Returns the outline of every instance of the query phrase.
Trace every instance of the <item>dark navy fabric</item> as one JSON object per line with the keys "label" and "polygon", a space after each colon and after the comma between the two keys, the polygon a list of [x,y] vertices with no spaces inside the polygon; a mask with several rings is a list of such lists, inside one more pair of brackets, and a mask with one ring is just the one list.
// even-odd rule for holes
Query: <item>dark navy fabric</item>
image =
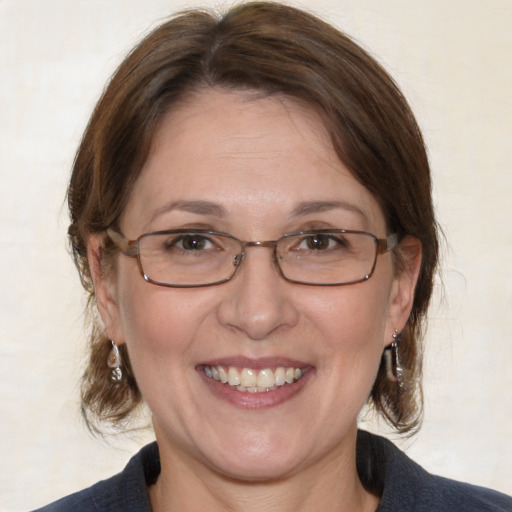
{"label": "dark navy fabric", "polygon": [[106,480],[99,482],[91,487],[57,501],[38,510],[37,512],[152,512],[147,491],[147,486],[155,482],[160,472],[160,464],[158,448],[156,442],[146,446],[133,457],[122,472]]}
{"label": "dark navy fabric", "polygon": [[381,502],[376,512],[512,512],[512,498],[496,491],[459,482],[430,474],[413,461],[386,439],[360,431],[358,438],[358,468],[361,479],[369,489],[381,495]]}
{"label": "dark navy fabric", "polygon": [[[361,431],[358,436],[357,455],[358,470],[362,481],[368,489],[381,495],[381,502],[376,512],[512,512],[512,498],[495,491],[458,482],[429,474],[386,439]],[[157,444],[153,443],[145,447],[131,459],[123,472],[109,479],[98,483],[89,488],[62,499],[34,512],[152,512],[146,487],[155,483],[160,472],[160,462]]]}

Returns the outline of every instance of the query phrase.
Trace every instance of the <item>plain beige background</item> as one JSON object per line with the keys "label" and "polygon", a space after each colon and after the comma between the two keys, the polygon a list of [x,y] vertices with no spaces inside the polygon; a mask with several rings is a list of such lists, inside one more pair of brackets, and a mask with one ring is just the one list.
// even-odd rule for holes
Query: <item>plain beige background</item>
{"label": "plain beige background", "polygon": [[[28,510],[88,485],[119,470],[150,433],[104,441],[92,439],[80,422],[77,387],[85,345],[82,312],[84,300],[73,265],[66,251],[67,216],[64,201],[67,178],[75,150],[91,110],[108,76],[140,35],[170,13],[199,2],[161,0],[0,0],[0,269],[0,511]],[[439,282],[426,342],[426,413],[424,427],[418,437],[400,443],[410,455],[433,472],[499,489],[512,495],[512,228],[512,173],[511,169],[512,109],[512,0],[322,0],[289,2],[312,9],[356,38],[377,55],[405,91],[424,130],[433,169],[437,212],[447,238],[441,272],[444,289]],[[206,1],[200,5],[223,5]]]}

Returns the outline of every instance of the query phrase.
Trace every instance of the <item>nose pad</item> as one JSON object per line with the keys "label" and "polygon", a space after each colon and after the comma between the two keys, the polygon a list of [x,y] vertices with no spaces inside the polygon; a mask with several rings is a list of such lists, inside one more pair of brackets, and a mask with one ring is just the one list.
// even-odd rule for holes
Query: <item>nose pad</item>
{"label": "nose pad", "polygon": [[[233,266],[238,268],[242,263],[245,259],[246,254],[243,250],[241,253],[234,256],[233,259]],[[275,247],[272,253],[272,262],[278,267],[280,272],[282,273],[280,269],[279,261],[277,260],[282,259],[277,254],[276,248]],[[267,247],[267,245],[262,245],[264,244],[257,242],[252,243],[247,245],[253,245],[259,247]]]}
{"label": "nose pad", "polygon": [[243,251],[242,253],[235,255],[233,259],[233,264],[235,267],[239,267],[244,259],[245,259],[245,254]]}

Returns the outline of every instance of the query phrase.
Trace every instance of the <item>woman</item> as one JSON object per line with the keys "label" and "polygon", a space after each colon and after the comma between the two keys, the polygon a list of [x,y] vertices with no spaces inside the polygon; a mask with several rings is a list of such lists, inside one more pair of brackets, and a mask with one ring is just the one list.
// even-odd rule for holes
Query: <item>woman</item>
{"label": "woman", "polygon": [[401,433],[413,432],[421,421],[420,333],[432,290],[438,247],[430,190],[430,173],[421,134],[403,96],[380,66],[348,38],[316,18],[292,8],[265,2],[236,6],[219,20],[207,12],[191,11],[168,21],[146,37],[122,63],[97,105],[76,156],[69,191],[71,244],[82,282],[100,316],[91,331],[91,353],[83,384],[83,410],[90,427],[99,431],[102,420],[122,429],[143,400],[151,409],[157,442],[136,455],[121,474],[41,510],[135,510],[160,512],[176,510],[337,510],[341,511],[512,510],[512,499],[497,493],[430,476],[384,439],[356,430],[359,412],[367,401]]}

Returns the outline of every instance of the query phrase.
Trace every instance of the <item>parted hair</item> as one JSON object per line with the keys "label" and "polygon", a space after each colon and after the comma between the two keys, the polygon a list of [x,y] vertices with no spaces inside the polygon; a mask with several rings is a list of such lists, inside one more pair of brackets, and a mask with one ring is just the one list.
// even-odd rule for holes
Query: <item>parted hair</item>
{"label": "parted hair", "polygon": [[[422,136],[408,103],[393,80],[376,60],[345,34],[315,16],[293,7],[271,2],[251,2],[235,6],[222,15],[206,10],[185,11],[169,19],[148,34],[128,55],[116,70],[95,107],[76,154],[68,191],[68,201],[71,220],[69,236],[72,253],[88,298],[90,336],[88,362],[82,381],[82,410],[88,426],[99,433],[107,423],[123,430],[142,400],[125,345],[120,347],[124,378],[120,383],[111,382],[106,362],[111,346],[97,317],[94,290],[87,255],[87,245],[90,234],[103,234],[107,228],[116,226],[149,152],[153,137],[163,117],[193,92],[210,87],[232,91],[251,91],[266,95],[282,95],[304,102],[319,111],[339,158],[357,180],[371,192],[382,208],[389,232],[397,233],[400,240],[407,236],[417,237],[422,243],[422,261],[412,311],[400,338],[399,346],[403,377],[401,385],[387,378],[383,358],[368,402],[399,432],[412,432],[420,426],[423,406],[421,382],[421,338],[438,258],[438,237],[432,202],[430,169]],[[114,272],[116,249],[105,240],[102,272]],[[400,245],[394,251],[397,272],[401,271]]]}

